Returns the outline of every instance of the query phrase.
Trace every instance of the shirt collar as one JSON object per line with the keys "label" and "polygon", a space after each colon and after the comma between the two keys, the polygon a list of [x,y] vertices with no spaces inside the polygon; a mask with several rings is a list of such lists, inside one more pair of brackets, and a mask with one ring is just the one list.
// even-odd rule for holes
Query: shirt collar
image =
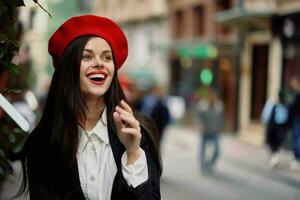
{"label": "shirt collar", "polygon": [[85,130],[78,126],[79,138],[78,152],[81,153],[82,153],[89,140],[88,136],[90,136],[93,134],[94,134],[102,141],[106,144],[109,144],[109,141],[107,127],[107,112],[106,107],[105,107],[101,117],[98,121],[96,125],[92,130],[88,131]]}

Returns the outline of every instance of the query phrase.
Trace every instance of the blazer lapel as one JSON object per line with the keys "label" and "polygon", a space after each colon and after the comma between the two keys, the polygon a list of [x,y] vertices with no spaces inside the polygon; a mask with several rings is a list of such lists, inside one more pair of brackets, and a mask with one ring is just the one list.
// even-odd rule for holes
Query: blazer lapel
{"label": "blazer lapel", "polygon": [[118,171],[122,170],[121,169],[121,157],[124,152],[125,152],[125,148],[123,144],[120,141],[117,135],[113,130],[109,124],[108,127],[108,133],[109,139],[113,154],[114,158]]}

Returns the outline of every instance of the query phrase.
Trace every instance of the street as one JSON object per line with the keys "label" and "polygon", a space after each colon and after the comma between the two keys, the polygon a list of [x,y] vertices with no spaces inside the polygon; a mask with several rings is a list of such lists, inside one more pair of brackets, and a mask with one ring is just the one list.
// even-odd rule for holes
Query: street
{"label": "street", "polygon": [[288,169],[288,160],[290,155],[286,154],[283,155],[282,162],[278,169],[268,169],[268,153],[266,149],[250,145],[237,140],[234,136],[227,135],[222,137],[220,142],[221,150],[221,154],[220,159],[213,174],[203,174],[200,169],[199,164],[199,135],[196,130],[190,128],[173,126],[167,129],[162,147],[162,154],[164,169],[161,181],[162,200],[217,200],[222,199],[235,200],[261,200],[298,200],[300,197],[300,171],[292,171]]}

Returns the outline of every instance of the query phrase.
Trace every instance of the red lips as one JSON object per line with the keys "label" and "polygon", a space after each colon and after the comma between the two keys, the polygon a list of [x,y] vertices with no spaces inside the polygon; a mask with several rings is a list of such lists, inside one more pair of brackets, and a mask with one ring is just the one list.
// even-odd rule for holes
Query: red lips
{"label": "red lips", "polygon": [[107,76],[108,76],[108,73],[104,72],[106,71],[101,71],[100,70],[96,71],[90,72],[86,74],[87,78],[89,78],[90,82],[96,85],[100,85],[104,84],[105,81]]}

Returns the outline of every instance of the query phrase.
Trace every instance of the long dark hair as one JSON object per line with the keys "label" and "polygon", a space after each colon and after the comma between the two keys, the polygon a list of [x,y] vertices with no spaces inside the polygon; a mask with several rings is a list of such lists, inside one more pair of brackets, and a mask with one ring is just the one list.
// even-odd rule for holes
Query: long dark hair
{"label": "long dark hair", "polygon": [[[76,155],[79,141],[78,128],[78,116],[85,116],[86,105],[84,101],[83,95],[80,89],[80,82],[79,78],[82,53],[87,42],[93,36],[82,36],[71,43],[66,49],[61,63],[59,67],[55,69],[49,90],[43,114],[39,123],[31,135],[44,135],[38,138],[47,138],[48,143],[47,148],[50,155],[46,155],[51,162],[49,168],[50,172],[44,172],[49,176],[57,177],[58,176],[67,176],[71,174],[76,161]],[[115,73],[111,84],[104,96],[105,102],[107,108],[108,124],[114,132],[116,132],[112,116],[116,105],[118,105],[122,99],[127,100],[121,88],[117,78],[117,73]],[[142,127],[146,130],[150,143],[152,153],[159,168],[160,175],[162,171],[161,161],[159,153],[159,149],[156,137],[155,129],[149,121],[135,112],[135,117],[139,120]],[[20,196],[27,188],[27,177],[26,160],[29,152],[30,144],[30,136],[24,147],[22,163],[23,169],[23,183],[19,193]]]}

